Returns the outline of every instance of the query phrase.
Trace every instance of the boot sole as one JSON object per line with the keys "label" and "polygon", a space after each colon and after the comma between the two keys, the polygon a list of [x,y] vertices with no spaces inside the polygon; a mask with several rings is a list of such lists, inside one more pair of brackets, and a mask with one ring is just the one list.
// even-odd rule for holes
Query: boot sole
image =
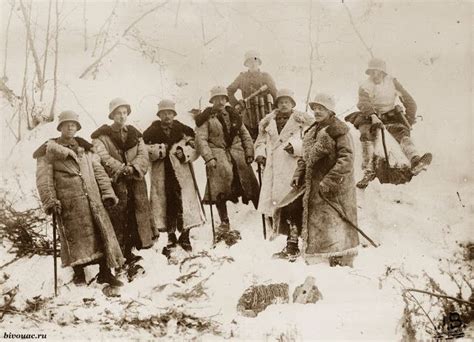
{"label": "boot sole", "polygon": [[411,170],[412,174],[416,176],[424,170],[426,171],[428,166],[431,164],[432,160],[432,154],[430,153],[425,153],[420,159],[417,165]]}

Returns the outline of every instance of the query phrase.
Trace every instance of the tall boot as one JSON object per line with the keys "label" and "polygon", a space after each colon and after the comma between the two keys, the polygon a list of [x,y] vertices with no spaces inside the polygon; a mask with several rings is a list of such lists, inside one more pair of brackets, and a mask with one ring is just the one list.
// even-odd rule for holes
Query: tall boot
{"label": "tall boot", "polygon": [[101,259],[99,263],[99,272],[97,278],[97,283],[101,284],[106,283],[112,286],[117,287],[123,286],[123,283],[113,276],[109,268],[106,263],[105,259]]}
{"label": "tall boot", "polygon": [[374,151],[374,141],[361,141],[362,151],[362,168],[364,172],[363,178],[355,185],[361,189],[365,189],[371,181],[375,179],[376,175],[374,169],[373,161]]}
{"label": "tall boot", "polygon": [[287,259],[291,262],[294,262],[300,254],[300,251],[298,247],[298,227],[294,224],[289,224],[289,231],[287,239],[287,243],[284,249],[277,253],[273,254],[273,259]]}
{"label": "tall boot", "polygon": [[182,247],[182,249],[188,252],[191,252],[192,250],[192,246],[189,237],[189,233],[190,233],[189,229],[185,229],[187,230],[183,230],[178,240],[178,244]]}
{"label": "tall boot", "polygon": [[400,142],[401,149],[411,164],[411,171],[414,176],[418,174],[431,163],[432,159],[432,153],[425,153],[421,158],[417,151],[410,137],[404,136]]}
{"label": "tall boot", "polygon": [[230,224],[228,216],[227,207],[225,202],[220,202],[222,203],[216,203],[216,206],[221,223],[218,229],[225,230],[229,230],[230,228]]}
{"label": "tall boot", "polygon": [[86,284],[84,268],[84,266],[80,265],[76,266],[73,266],[74,275],[72,280],[74,284],[78,286]]}
{"label": "tall boot", "polygon": [[238,230],[230,229],[230,224],[227,211],[226,203],[223,200],[223,202],[216,204],[219,216],[221,220],[221,223],[217,229],[216,234],[216,243],[223,241],[229,246],[233,246],[236,242],[242,238]]}

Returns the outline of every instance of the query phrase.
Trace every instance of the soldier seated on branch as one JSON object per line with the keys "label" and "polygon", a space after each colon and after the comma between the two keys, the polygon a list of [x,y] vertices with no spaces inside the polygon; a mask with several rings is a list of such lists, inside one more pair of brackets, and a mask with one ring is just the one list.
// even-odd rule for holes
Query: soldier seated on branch
{"label": "soldier seated on branch", "polygon": [[[397,79],[386,73],[386,64],[382,59],[372,58],[369,62],[365,73],[370,77],[360,85],[358,94],[359,98],[357,106],[360,111],[348,115],[345,119],[353,124],[360,132],[360,140],[362,145],[364,177],[356,184],[358,188],[365,189],[370,182],[376,178],[373,161],[374,151],[374,144],[376,136],[376,129],[384,126],[400,145],[403,153],[411,163],[411,170],[413,175],[417,175],[424,168],[431,163],[432,157],[431,153],[426,153],[421,156],[416,149],[410,136],[411,126],[415,124],[417,106],[412,96],[408,93]],[[405,108],[395,103],[399,99]]]}

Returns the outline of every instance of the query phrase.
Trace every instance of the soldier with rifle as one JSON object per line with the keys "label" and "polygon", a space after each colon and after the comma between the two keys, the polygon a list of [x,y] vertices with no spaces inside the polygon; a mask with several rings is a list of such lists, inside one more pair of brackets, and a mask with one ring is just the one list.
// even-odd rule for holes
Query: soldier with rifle
{"label": "soldier with rifle", "polygon": [[[266,72],[262,72],[259,68],[262,63],[259,53],[256,51],[249,51],[245,53],[244,64],[248,69],[248,71],[240,73],[237,77],[227,88],[229,99],[229,103],[241,114],[243,121],[253,140],[255,140],[258,134],[258,124],[264,116],[273,110],[273,101],[276,97],[277,93],[277,89],[274,81],[271,75]],[[240,89],[242,96],[242,100],[237,100],[235,94]]]}

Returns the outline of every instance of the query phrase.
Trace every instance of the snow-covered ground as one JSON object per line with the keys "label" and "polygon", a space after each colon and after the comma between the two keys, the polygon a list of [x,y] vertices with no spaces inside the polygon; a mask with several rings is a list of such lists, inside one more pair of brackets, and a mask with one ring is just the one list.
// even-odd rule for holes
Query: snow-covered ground
{"label": "snow-covered ground", "polygon": [[[271,254],[284,247],[285,237],[264,242],[260,216],[250,207],[239,204],[230,206],[231,224],[242,232],[242,241],[230,248],[220,245],[213,249],[210,223],[191,232],[195,255],[204,250],[209,253],[180,266],[169,265],[160,252],[167,240],[163,235],[152,249],[140,252],[146,274],[123,287],[120,298],[106,298],[96,283],[78,289],[71,283],[72,269],[59,268],[59,297],[53,298],[53,258],[36,256],[18,261],[3,269],[10,277],[2,290],[20,284],[14,305],[21,311],[27,300],[39,295],[47,299],[46,306],[35,313],[11,315],[7,313],[0,323],[0,332],[48,333],[48,338],[89,339],[151,339],[165,333],[168,339],[199,337],[203,339],[231,338],[260,340],[353,339],[400,340],[403,335],[400,323],[405,305],[402,298],[402,286],[392,277],[385,277],[388,267],[415,276],[413,285],[424,286],[423,272],[427,272],[450,294],[457,290],[447,275],[440,272],[441,260],[451,257],[459,249],[458,242],[472,239],[474,190],[472,186],[472,37],[472,2],[348,2],[360,31],[372,46],[375,54],[387,60],[389,69],[416,98],[421,117],[412,133],[420,151],[430,150],[434,156],[432,167],[407,184],[396,186],[374,183],[364,192],[358,192],[359,225],[368,235],[381,244],[380,248],[362,247],[353,268],[330,267],[326,264],[308,266],[300,258],[295,264],[271,259]],[[110,98],[125,96],[132,104],[130,123],[143,130],[155,119],[156,105],[164,96],[177,100],[178,119],[192,126],[192,119],[187,110],[207,103],[208,91],[215,84],[228,85],[242,68],[242,57],[245,50],[258,47],[264,62],[262,69],[274,75],[278,86],[295,89],[299,109],[304,110],[309,80],[309,2],[199,2],[171,2],[139,24],[136,29],[157,47],[157,63],[153,64],[128,47],[135,45],[128,37],[104,60],[96,77],[77,78],[94,59],[82,50],[82,10],[79,3],[67,2],[62,9],[64,29],[61,33],[59,109],[75,109],[84,123],[79,135],[87,138],[97,126],[107,122],[106,115]],[[338,101],[337,108],[342,117],[353,109],[368,55],[353,30],[344,7],[339,3],[313,2],[313,43],[319,34],[319,60],[314,60],[314,91],[324,90],[334,93]],[[46,139],[57,135],[54,121],[24,132],[22,141],[13,148],[13,139],[8,129],[2,125],[2,173],[7,182],[1,188],[15,194],[19,210],[38,206],[33,197],[35,164],[31,153]],[[289,283],[290,295],[309,275],[314,277],[324,299],[314,304],[273,304],[254,318],[243,317],[235,310],[238,300],[245,289],[253,284]],[[219,326],[219,334],[200,334],[196,328],[183,329],[171,318],[165,330],[145,325],[146,319],[168,312],[170,308],[210,320]],[[23,59],[24,41],[10,37],[24,35],[22,23],[14,14],[10,34],[8,62],[9,87],[20,93],[22,77]],[[125,27],[154,4],[120,2],[112,28],[113,38],[118,37]],[[97,32],[113,6],[113,2],[88,2],[88,29],[91,35]],[[187,301],[171,296],[175,293],[185,293],[201,281],[207,296]],[[44,24],[48,4],[34,1],[33,7],[39,17],[39,25]],[[194,165],[202,194],[206,179],[202,160]],[[7,253],[8,242],[4,241],[0,249],[0,265],[14,257]],[[175,279],[197,269],[196,277],[183,284]],[[13,113],[7,102],[1,102],[2,114],[9,118]],[[9,15],[8,2],[2,2],[2,23]],[[356,177],[360,176],[360,149],[356,149]],[[93,266],[86,271],[89,280],[97,273]],[[425,305],[430,305],[429,299],[420,294],[416,296]],[[37,43],[42,44],[42,30],[38,30]],[[418,331],[418,337],[429,337],[425,331]],[[358,142],[358,133],[352,129],[354,141]],[[401,278],[396,278],[406,286],[413,286]]]}

